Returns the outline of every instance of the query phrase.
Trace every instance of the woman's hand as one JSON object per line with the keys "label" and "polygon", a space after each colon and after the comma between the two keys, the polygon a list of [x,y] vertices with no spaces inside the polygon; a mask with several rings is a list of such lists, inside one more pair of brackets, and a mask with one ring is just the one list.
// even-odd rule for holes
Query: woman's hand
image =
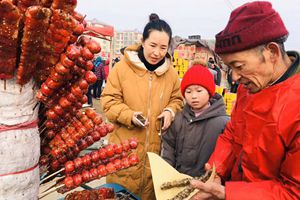
{"label": "woman's hand", "polygon": [[138,122],[137,115],[142,115],[142,112],[134,112],[133,117],[132,115],[132,120],[131,120],[134,125],[138,127],[144,127],[148,125],[149,123],[147,119],[146,120],[143,126],[142,124]]}
{"label": "woman's hand", "polygon": [[165,110],[156,118],[161,119],[163,118],[163,123],[162,130],[166,130],[171,124],[173,117],[171,111],[167,110]]}

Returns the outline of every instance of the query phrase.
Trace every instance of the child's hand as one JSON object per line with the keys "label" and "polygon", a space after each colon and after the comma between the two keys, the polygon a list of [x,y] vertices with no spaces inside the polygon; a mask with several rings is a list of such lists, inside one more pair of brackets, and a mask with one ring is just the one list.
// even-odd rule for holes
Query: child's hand
{"label": "child's hand", "polygon": [[171,112],[167,110],[163,111],[157,118],[159,119],[163,118],[163,122],[164,122],[162,126],[162,130],[166,130],[171,124],[173,117]]}

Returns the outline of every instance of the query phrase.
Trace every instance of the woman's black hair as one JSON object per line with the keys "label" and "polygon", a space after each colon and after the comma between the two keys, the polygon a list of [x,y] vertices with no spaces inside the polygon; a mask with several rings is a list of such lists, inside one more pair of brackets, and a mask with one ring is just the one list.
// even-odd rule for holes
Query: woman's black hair
{"label": "woman's black hair", "polygon": [[124,54],[124,52],[126,48],[126,46],[122,48],[121,47],[120,52],[123,56]]}
{"label": "woman's black hair", "polygon": [[144,41],[148,38],[150,34],[153,30],[162,31],[167,33],[169,37],[169,44],[171,43],[172,35],[172,31],[170,26],[169,25],[166,21],[160,19],[158,15],[154,13],[151,13],[149,17],[149,21],[145,27],[143,33],[143,41]]}

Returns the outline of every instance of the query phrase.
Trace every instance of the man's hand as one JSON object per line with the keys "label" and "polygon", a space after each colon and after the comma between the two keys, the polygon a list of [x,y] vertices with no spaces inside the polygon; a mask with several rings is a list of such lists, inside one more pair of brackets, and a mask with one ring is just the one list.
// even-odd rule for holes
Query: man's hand
{"label": "man's hand", "polygon": [[225,187],[218,183],[214,182],[208,182],[204,183],[200,181],[193,180],[191,183],[192,187],[193,187],[199,190],[199,192],[194,195],[191,199],[192,200],[224,200],[225,198]]}
{"label": "man's hand", "polygon": [[[224,200],[225,198],[225,187],[221,185],[221,178],[217,175],[216,174],[213,181],[204,183],[200,181],[194,180],[191,181],[191,184],[193,188],[200,190],[190,199],[193,200]],[[205,165],[205,169],[207,170],[211,170],[212,168],[207,162]]]}

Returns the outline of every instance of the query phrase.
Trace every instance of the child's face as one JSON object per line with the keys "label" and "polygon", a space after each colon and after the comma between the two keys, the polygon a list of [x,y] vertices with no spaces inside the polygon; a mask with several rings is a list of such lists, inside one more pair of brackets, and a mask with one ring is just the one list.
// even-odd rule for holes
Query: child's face
{"label": "child's face", "polygon": [[193,109],[194,110],[199,110],[206,106],[209,100],[209,94],[207,90],[203,87],[199,85],[189,85],[185,90],[185,99],[188,105],[190,105]]}

